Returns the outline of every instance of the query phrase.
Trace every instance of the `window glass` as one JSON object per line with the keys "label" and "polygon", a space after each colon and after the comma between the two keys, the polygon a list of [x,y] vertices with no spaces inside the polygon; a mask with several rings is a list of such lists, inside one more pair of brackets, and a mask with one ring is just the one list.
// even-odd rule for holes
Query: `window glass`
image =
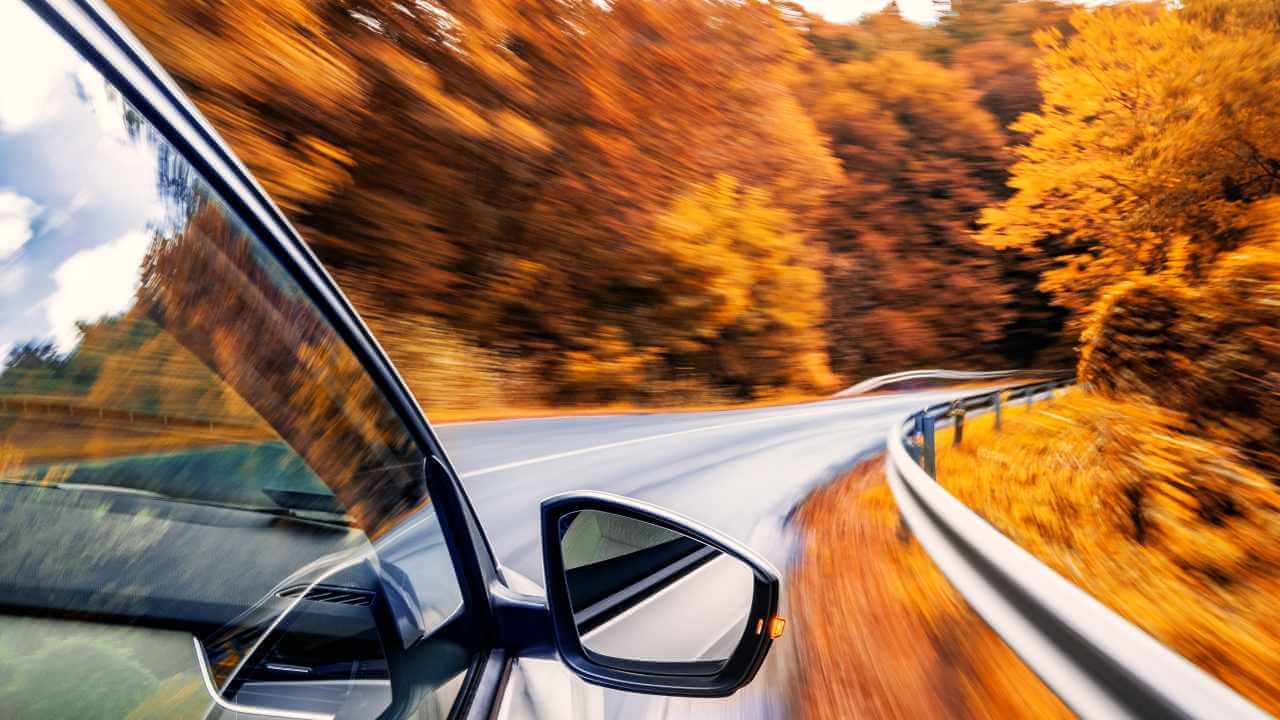
{"label": "window glass", "polygon": [[[207,712],[214,692],[224,704],[347,717],[377,717],[392,701],[386,653],[438,628],[462,604],[454,572],[423,480],[423,456],[347,346],[274,257],[183,158],[84,60],[22,3],[0,0],[0,608],[0,706],[20,717],[170,717]],[[385,628],[376,609],[390,607],[399,620]]]}

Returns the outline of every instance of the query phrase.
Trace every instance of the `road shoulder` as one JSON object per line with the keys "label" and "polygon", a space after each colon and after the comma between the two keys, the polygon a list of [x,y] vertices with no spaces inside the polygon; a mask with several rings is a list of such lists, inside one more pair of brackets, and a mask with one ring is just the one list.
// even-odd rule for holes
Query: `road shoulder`
{"label": "road shoulder", "polygon": [[790,598],[798,668],[790,695],[794,704],[791,716],[808,720],[831,720],[854,717],[911,718],[936,717],[1072,717],[1067,709],[979,618],[950,586],[903,526],[885,481],[882,461],[878,458],[861,464],[835,482],[814,492],[797,511],[794,521],[803,543],[790,577]]}

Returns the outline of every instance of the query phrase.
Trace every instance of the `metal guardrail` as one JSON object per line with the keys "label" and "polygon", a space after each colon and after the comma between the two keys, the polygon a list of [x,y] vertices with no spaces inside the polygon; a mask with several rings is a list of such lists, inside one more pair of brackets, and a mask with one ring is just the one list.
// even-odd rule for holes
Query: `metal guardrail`
{"label": "metal guardrail", "polygon": [[998,424],[1011,402],[1031,403],[1050,397],[1073,380],[1055,379],[966,396],[954,402],[937,404],[915,413],[892,427],[888,435],[886,468],[890,487],[904,520],[942,572],[981,617],[1074,712],[1084,718],[1267,718],[1263,711],[1093,598],[1011,541],[936,483],[936,428],[954,425],[953,444],[962,443],[965,416],[994,411]]}
{"label": "metal guardrail", "polygon": [[915,380],[947,380],[956,381],[1015,378],[1020,377],[1034,377],[1043,379],[1060,378],[1070,375],[1070,371],[1013,370],[991,371],[961,371],[938,369],[920,369],[895,373],[869,378],[836,393],[832,397],[839,398],[855,396],[897,383]]}

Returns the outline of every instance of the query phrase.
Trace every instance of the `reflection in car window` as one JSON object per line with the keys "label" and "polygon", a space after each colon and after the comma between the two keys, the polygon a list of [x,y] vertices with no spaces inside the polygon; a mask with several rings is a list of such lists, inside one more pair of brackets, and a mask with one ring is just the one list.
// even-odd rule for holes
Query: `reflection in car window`
{"label": "reflection in car window", "polygon": [[0,607],[0,706],[25,717],[172,717],[208,711],[211,685],[221,700],[244,706],[346,717],[376,717],[392,702],[385,646],[417,639],[375,621],[381,602],[408,609],[418,633],[430,633],[461,605],[459,589],[423,480],[423,456],[346,345],[275,258],[182,157],[90,65],[21,3],[0,2],[0,391]]}

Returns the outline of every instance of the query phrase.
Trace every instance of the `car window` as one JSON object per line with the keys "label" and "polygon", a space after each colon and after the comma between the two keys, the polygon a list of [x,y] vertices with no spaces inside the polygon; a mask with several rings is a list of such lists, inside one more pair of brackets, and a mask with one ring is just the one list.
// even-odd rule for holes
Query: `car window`
{"label": "car window", "polygon": [[[100,74],[23,3],[2,0],[0,9],[0,472],[0,708],[19,717],[203,717],[216,697],[223,705],[324,717],[378,717],[392,702],[387,650],[415,642],[461,611],[461,592],[424,480],[424,456],[346,344],[281,264],[198,173]],[[447,708],[460,683],[454,671],[442,690],[428,698],[429,716]],[[389,608],[397,622],[378,619]]]}

